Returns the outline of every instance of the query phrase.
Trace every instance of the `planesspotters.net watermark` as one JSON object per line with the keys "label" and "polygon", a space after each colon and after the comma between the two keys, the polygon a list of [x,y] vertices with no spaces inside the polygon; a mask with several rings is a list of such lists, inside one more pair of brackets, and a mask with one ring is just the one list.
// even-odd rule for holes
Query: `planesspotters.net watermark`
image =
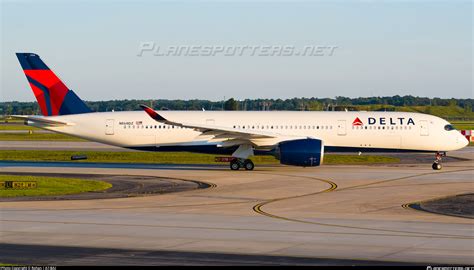
{"label": "planesspotters.net watermark", "polygon": [[137,57],[148,56],[190,56],[194,57],[201,56],[209,57],[210,56],[283,56],[287,57],[292,56],[308,56],[312,57],[317,56],[333,56],[338,46],[328,45],[307,45],[298,47],[293,45],[179,45],[161,46],[152,41],[148,41],[139,43]]}

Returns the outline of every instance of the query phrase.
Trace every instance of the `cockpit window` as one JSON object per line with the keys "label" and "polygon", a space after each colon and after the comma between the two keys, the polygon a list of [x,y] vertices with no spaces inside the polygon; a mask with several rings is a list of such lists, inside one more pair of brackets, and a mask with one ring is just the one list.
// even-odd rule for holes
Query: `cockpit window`
{"label": "cockpit window", "polygon": [[455,130],[455,129],[452,125],[448,124],[449,125],[445,125],[444,129],[447,131]]}

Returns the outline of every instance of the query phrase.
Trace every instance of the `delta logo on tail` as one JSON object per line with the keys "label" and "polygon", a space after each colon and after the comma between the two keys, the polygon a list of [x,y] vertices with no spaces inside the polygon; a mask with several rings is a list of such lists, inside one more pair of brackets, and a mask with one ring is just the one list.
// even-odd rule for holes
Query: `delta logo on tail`
{"label": "delta logo on tail", "polygon": [[37,100],[43,115],[48,116],[87,113],[91,111],[81,99],[61,81],[49,67],[42,61],[38,55],[31,53],[16,53],[17,57],[24,72],[31,88]]}
{"label": "delta logo on tail", "polygon": [[357,116],[356,119],[353,121],[352,125],[355,126],[362,126],[363,124],[363,123]]}

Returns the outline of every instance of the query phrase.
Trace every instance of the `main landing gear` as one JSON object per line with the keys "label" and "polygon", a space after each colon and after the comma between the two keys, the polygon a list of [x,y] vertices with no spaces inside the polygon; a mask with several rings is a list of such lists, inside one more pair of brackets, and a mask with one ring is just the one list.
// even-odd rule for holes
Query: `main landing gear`
{"label": "main landing gear", "polygon": [[436,158],[433,164],[432,165],[432,169],[435,170],[441,170],[442,168],[442,163],[441,165],[442,157],[446,156],[446,152],[437,152],[435,158]]}
{"label": "main landing gear", "polygon": [[238,169],[243,168],[246,170],[253,170],[254,168],[254,163],[249,159],[245,159],[235,158],[230,161],[230,169],[233,170],[240,170]]}

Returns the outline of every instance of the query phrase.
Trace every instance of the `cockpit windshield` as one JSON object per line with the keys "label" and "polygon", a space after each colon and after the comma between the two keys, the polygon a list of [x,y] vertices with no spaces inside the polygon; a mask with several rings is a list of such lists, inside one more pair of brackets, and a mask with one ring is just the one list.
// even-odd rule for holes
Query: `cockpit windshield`
{"label": "cockpit windshield", "polygon": [[455,130],[455,129],[452,125],[448,124],[449,125],[445,125],[444,129],[447,131]]}

